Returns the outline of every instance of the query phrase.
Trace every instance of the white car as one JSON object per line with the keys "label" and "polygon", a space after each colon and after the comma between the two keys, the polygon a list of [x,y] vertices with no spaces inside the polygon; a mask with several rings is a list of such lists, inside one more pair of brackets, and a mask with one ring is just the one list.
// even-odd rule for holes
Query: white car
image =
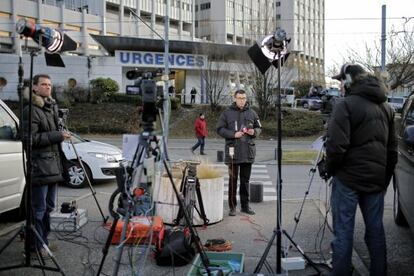
{"label": "white car", "polygon": [[18,119],[3,101],[0,100],[0,214],[23,206],[23,194],[25,185],[24,164],[23,165],[22,143],[19,138],[18,131]]}
{"label": "white car", "polygon": [[[86,171],[91,182],[94,180],[105,180],[114,179],[115,177],[114,169],[119,167],[119,165],[122,160],[122,151],[117,147],[101,142],[84,139],[77,135],[72,133],[71,143],[69,140],[62,143],[62,148],[66,157],[69,161],[69,171],[70,181],[66,184],[70,187],[75,188],[81,188],[88,184],[85,172]],[[77,154],[84,165],[85,171],[83,169],[80,164],[76,155]],[[73,148],[73,146],[76,149],[76,154]]]}

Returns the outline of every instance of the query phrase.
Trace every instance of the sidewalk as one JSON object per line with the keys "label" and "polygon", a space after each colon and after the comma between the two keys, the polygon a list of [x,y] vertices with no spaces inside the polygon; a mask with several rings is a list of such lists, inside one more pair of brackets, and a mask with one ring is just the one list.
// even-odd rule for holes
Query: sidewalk
{"label": "sidewalk", "polygon": [[[204,229],[199,227],[196,228],[203,243],[208,239],[223,238],[233,242],[233,252],[245,253],[245,263],[244,272],[252,273],[257,265],[276,226],[276,201],[252,204],[251,206],[256,212],[255,216],[242,215],[239,210],[236,217],[229,217],[226,201],[223,221],[219,222]],[[65,234],[53,232],[51,240],[59,245],[59,251],[55,254],[59,264],[64,271],[66,275],[95,275],[101,261],[102,255],[101,251],[108,235],[108,231],[102,227],[102,219],[91,197],[87,198],[78,202],[80,208],[88,208],[88,223],[77,232]],[[305,203],[302,216],[299,222],[294,240],[314,262],[322,261],[322,256],[329,256],[331,235],[327,229],[322,237],[321,229],[325,220],[319,210],[317,202],[310,200]],[[156,266],[151,252],[149,252],[145,262],[137,261],[136,253],[146,251],[141,247],[135,248],[124,246],[123,255],[118,275],[130,275],[129,256],[134,256],[133,266],[140,271],[139,275],[169,275],[175,273],[175,275],[186,275],[192,265],[177,268]],[[0,256],[0,264],[15,264],[22,261],[23,242],[16,240]],[[294,225],[294,217],[300,206],[300,201],[283,201],[283,225],[288,233],[292,233]],[[114,259],[116,255],[116,246],[111,246],[103,268],[104,275],[111,275],[115,264]],[[0,275],[43,275],[39,269],[20,269],[1,273]],[[276,239],[266,259],[274,271],[276,268]],[[295,271],[290,271],[289,275],[307,275],[314,274],[314,269],[308,265],[305,270]],[[108,194],[98,193],[99,202],[107,202],[109,198]],[[290,250],[289,256],[301,256],[294,248]],[[283,246],[289,246],[288,240],[283,235],[282,240]],[[6,241],[8,237],[1,237],[1,245]],[[265,266],[261,272],[266,273]],[[49,259],[48,264],[54,266]],[[318,235],[322,238],[320,243]],[[47,275],[51,275],[50,271]]]}

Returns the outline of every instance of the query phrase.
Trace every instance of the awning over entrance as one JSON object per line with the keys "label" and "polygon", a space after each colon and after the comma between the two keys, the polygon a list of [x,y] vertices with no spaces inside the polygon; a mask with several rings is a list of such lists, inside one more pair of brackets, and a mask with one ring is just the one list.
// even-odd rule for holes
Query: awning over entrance
{"label": "awning over entrance", "polygon": [[[228,60],[243,60],[250,61],[247,51],[250,46],[223,44],[218,44],[207,42],[181,41],[173,40],[169,40],[169,52],[176,53],[187,53],[208,55],[210,59],[214,59],[214,55],[223,55]],[[130,37],[108,36],[89,34],[112,55],[114,55],[115,50],[140,51],[164,52],[164,44],[162,40],[156,39],[149,39]]]}

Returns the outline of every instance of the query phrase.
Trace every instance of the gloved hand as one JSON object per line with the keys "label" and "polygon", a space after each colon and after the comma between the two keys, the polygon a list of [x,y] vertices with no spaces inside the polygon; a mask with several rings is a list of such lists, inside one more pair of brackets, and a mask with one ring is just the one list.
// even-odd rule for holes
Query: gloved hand
{"label": "gloved hand", "polygon": [[317,164],[318,169],[320,177],[324,180],[326,181],[330,179],[332,175],[329,173],[328,172],[326,168],[326,164],[325,157],[323,157]]}

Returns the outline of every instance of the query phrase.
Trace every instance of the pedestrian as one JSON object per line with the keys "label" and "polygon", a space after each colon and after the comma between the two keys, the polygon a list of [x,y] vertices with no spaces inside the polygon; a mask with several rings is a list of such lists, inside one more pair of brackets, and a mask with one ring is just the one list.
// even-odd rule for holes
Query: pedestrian
{"label": "pedestrian", "polygon": [[197,138],[197,142],[191,149],[191,151],[194,155],[194,151],[200,146],[200,155],[207,155],[204,151],[205,143],[205,137],[206,137],[208,133],[207,126],[205,118],[205,115],[201,112],[198,117],[195,121],[194,127],[195,131],[195,135]]}
{"label": "pedestrian", "polygon": [[191,91],[190,92],[191,98],[190,102],[191,104],[195,103],[195,102],[197,91],[195,87],[192,87]]}
{"label": "pedestrian", "polygon": [[256,152],[255,145],[255,138],[259,136],[261,132],[261,124],[255,111],[250,106],[247,100],[246,92],[243,90],[237,90],[234,95],[234,103],[229,107],[220,115],[216,128],[218,134],[225,139],[225,162],[228,167],[229,177],[229,189],[228,193],[229,215],[236,216],[236,210],[237,202],[236,198],[238,177],[240,176],[240,188],[239,192],[240,196],[241,212],[253,215],[256,213],[249,207],[249,183],[252,165],[254,161]]}
{"label": "pedestrian", "polygon": [[327,158],[326,163],[327,177],[332,176],[331,211],[332,209],[334,237],[332,244],[333,256],[332,260],[333,268],[331,275],[352,275],[352,255],[355,215],[358,204],[361,210],[365,225],[365,240],[370,256],[370,275],[387,275],[386,243],[383,225],[384,196],[397,162],[397,144],[394,123],[394,112],[387,102],[387,89],[381,80],[365,71],[361,66],[354,64],[345,64],[338,75],[333,78],[341,81],[341,90],[345,93],[345,97],[336,102],[333,113],[328,125],[326,145]]}
{"label": "pedestrian", "polygon": [[[56,245],[52,246],[49,244],[48,237],[50,230],[50,214],[56,206],[57,183],[63,182],[68,179],[67,172],[64,168],[64,163],[66,159],[61,147],[61,142],[71,137],[70,133],[59,129],[58,124],[58,108],[55,101],[51,96],[52,88],[51,78],[45,74],[40,74],[33,77],[33,90],[31,94],[32,100],[31,140],[32,148],[32,169],[31,206],[33,214],[33,221],[35,228],[42,240],[38,238],[33,233],[32,238],[31,251],[36,252],[40,252],[43,256],[48,255],[42,245],[43,241],[52,251],[57,250]],[[29,106],[25,106],[23,114],[23,122],[26,138],[28,142],[29,110]]]}

